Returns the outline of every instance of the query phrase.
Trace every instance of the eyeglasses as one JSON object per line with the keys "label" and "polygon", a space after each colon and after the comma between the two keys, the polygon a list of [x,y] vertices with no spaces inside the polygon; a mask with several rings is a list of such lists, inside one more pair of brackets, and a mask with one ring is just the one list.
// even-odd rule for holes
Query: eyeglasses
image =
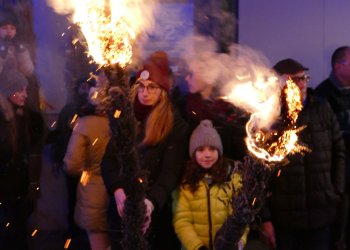
{"label": "eyeglasses", "polygon": [[146,89],[149,94],[154,94],[159,87],[159,86],[156,85],[151,83],[152,84],[149,84],[146,86],[141,83],[139,83],[138,88],[138,92],[142,93]]}
{"label": "eyeglasses", "polygon": [[293,82],[297,83],[303,81],[309,82],[310,78],[310,76],[306,75],[301,76],[292,77],[290,78],[294,81]]}
{"label": "eyeglasses", "polygon": [[346,65],[350,65],[350,62],[346,61],[344,61],[339,64]]}

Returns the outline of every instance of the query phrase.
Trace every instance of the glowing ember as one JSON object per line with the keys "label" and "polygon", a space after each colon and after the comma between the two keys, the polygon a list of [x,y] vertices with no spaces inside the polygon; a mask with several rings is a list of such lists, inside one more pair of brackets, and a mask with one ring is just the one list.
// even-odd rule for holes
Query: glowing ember
{"label": "glowing ember", "polygon": [[64,248],[64,249],[68,249],[71,242],[71,238],[68,238],[65,243]]}
{"label": "glowing ember", "polygon": [[55,120],[51,125],[50,127],[53,128],[55,127],[57,122]]}
{"label": "glowing ember", "polygon": [[78,117],[78,116],[79,115],[75,114],[72,119],[71,121],[71,125],[74,124]]}
{"label": "glowing ember", "polygon": [[32,232],[31,236],[33,237],[37,234],[38,230],[36,229]]}
{"label": "glowing ember", "polygon": [[94,146],[98,140],[98,138],[95,138],[95,139],[92,144],[92,146]]}
{"label": "glowing ember", "polygon": [[121,111],[117,109],[116,111],[115,109],[114,118],[119,118],[121,113]]}
{"label": "glowing ember", "polygon": [[86,185],[90,178],[90,174],[91,176],[90,172],[86,171],[83,171],[80,179],[80,183],[84,186]]}

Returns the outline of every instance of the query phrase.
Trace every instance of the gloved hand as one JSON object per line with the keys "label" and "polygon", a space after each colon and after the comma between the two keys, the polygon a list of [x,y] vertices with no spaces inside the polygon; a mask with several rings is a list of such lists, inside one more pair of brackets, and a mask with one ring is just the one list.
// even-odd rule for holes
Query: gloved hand
{"label": "gloved hand", "polygon": [[144,235],[145,234],[150,225],[151,221],[151,215],[154,209],[154,205],[153,204],[150,200],[146,198],[144,201],[144,202],[146,206],[145,222],[144,223],[142,227],[142,231]]}
{"label": "gloved hand", "polygon": [[120,217],[123,217],[124,201],[125,203],[126,197],[124,190],[120,188],[119,188],[114,192],[114,196],[116,203],[117,209]]}
{"label": "gloved hand", "polygon": [[269,246],[271,249],[275,249],[277,248],[275,234],[274,227],[271,221],[267,221],[267,222],[262,223],[260,227],[260,234],[262,242]]}
{"label": "gloved hand", "polygon": [[16,49],[17,54],[18,53],[21,53],[27,50],[27,48],[25,44],[21,41],[17,40],[14,40],[13,43]]}

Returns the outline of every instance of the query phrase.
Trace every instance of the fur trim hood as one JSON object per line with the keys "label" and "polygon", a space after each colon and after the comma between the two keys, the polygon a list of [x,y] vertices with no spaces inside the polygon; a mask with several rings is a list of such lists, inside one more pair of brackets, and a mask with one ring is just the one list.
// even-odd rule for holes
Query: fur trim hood
{"label": "fur trim hood", "polygon": [[10,121],[14,116],[14,111],[12,106],[7,97],[5,97],[0,91],[0,112],[6,121]]}

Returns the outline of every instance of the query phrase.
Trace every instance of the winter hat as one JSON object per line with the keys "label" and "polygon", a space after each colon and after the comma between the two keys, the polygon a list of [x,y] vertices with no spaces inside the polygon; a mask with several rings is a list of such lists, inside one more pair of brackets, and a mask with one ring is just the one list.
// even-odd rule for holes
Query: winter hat
{"label": "winter hat", "polygon": [[295,60],[290,58],[287,59],[285,59],[278,62],[273,66],[273,68],[277,73],[281,75],[286,74],[295,74],[301,71],[308,70],[310,69],[305,67],[304,66]]}
{"label": "winter hat", "polygon": [[220,156],[223,152],[223,148],[222,144],[221,139],[217,131],[213,126],[212,122],[209,120],[202,120],[192,133],[190,140],[189,151],[191,157],[197,148],[203,146],[212,146],[218,149]]}
{"label": "winter hat", "polygon": [[16,70],[4,70],[0,75],[0,91],[4,96],[9,97],[15,93],[16,91],[20,91],[21,90],[28,85],[28,82],[26,78],[23,74]]}
{"label": "winter hat", "polygon": [[18,25],[18,20],[16,15],[14,11],[10,9],[6,9],[2,8],[1,10],[0,8],[0,27],[5,25],[7,24],[11,24],[15,26],[16,28]]}
{"label": "winter hat", "polygon": [[146,59],[144,64],[141,70],[138,72],[137,77],[138,80],[149,80],[154,82],[157,84],[166,91],[169,92],[171,87],[171,74],[169,65],[169,61],[167,53],[163,51],[157,51],[153,53]]}

